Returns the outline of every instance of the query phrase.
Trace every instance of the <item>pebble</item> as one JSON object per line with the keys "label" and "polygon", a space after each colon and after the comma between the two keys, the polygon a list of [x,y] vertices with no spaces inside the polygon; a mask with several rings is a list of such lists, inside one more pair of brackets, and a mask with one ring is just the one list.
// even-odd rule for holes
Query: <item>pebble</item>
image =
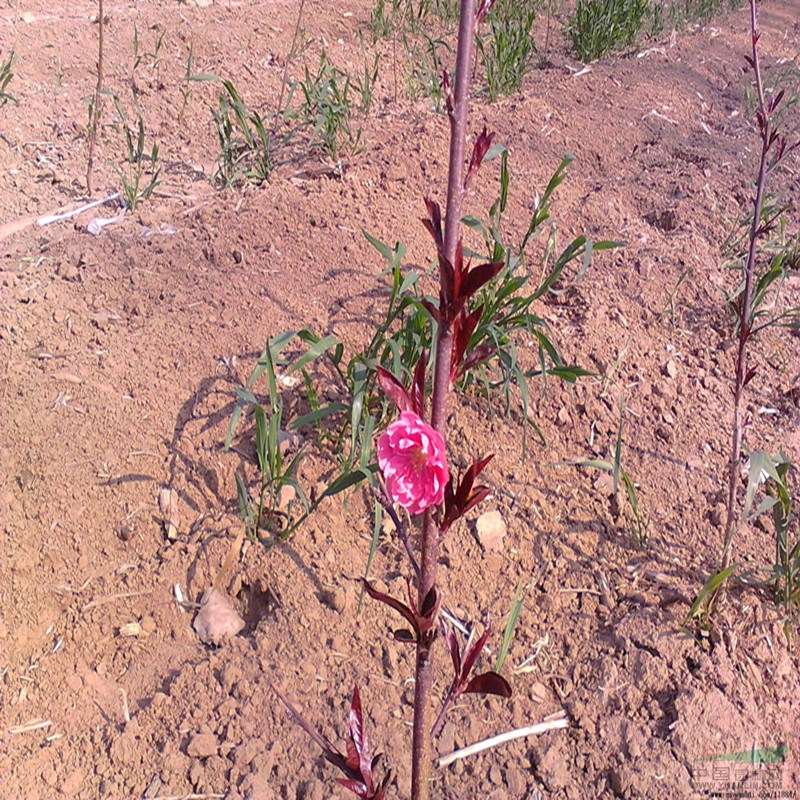
{"label": "pebble", "polygon": [[507,531],[507,527],[499,511],[493,510],[481,514],[476,523],[478,539],[485,551],[502,551],[504,541]]}
{"label": "pebble", "polygon": [[547,699],[548,693],[547,687],[542,682],[535,682],[530,690],[530,696],[534,703],[542,703]]}
{"label": "pebble", "polygon": [[64,795],[71,796],[77,793],[86,775],[86,771],[82,768],[77,768],[71,772],[64,782],[61,788]]}
{"label": "pebble", "polygon": [[211,733],[205,733],[197,733],[191,738],[187,747],[187,753],[190,757],[197,758],[206,758],[216,754],[217,750],[217,738]]}
{"label": "pebble", "polygon": [[666,362],[664,369],[664,373],[668,378],[674,379],[677,375],[677,367],[675,361],[671,359]]}
{"label": "pebble", "polygon": [[245,626],[245,622],[231,605],[227,597],[217,589],[212,587],[204,593],[201,603],[201,608],[194,621],[193,626],[201,641],[207,644],[219,645],[226,639],[239,633]]}

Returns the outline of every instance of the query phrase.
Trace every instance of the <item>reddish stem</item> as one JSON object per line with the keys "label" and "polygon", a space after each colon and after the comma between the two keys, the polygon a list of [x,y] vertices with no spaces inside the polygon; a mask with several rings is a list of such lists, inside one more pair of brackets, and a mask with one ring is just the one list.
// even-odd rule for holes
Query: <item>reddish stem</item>
{"label": "reddish stem", "polygon": [[734,392],[734,413],[731,454],[729,464],[729,479],[724,542],[721,569],[725,569],[730,565],[732,541],[738,528],[737,517],[737,500],[739,477],[739,466],[743,435],[742,397],[748,375],[747,364],[747,344],[752,333],[750,320],[756,256],[768,164],[768,155],[772,142],[773,127],[769,109],[765,101],[757,47],[758,35],[755,0],[750,0],[750,13],[752,52],[752,66],[754,71],[760,121],[761,150],[752,223],[749,234],[749,247],[745,270],[745,283],[740,305],[739,331]]}
{"label": "reddish stem", "polygon": [[95,146],[100,116],[100,105],[102,97],[103,77],[104,37],[104,15],[103,0],[98,0],[99,6],[99,15],[98,19],[99,29],[97,71],[97,80],[93,97],[92,112],[90,122],[91,126],[89,144],[86,179],[88,197],[92,194],[92,176]]}
{"label": "reddish stem", "polygon": [[[475,11],[475,0],[461,0],[455,79],[454,105],[450,120],[451,132],[444,242],[444,255],[453,265],[460,234],[461,208],[464,194],[463,177],[469,95],[470,66],[474,41]],[[431,639],[426,637],[417,644],[412,752],[412,800],[428,800],[431,762],[431,729],[429,719],[433,681]],[[447,407],[450,390],[450,366],[453,341],[450,326],[444,323],[438,327],[436,347],[436,362],[433,387],[431,424],[446,438]],[[421,565],[418,586],[419,607],[436,582],[439,541],[439,530],[430,510],[424,514],[421,548]]]}

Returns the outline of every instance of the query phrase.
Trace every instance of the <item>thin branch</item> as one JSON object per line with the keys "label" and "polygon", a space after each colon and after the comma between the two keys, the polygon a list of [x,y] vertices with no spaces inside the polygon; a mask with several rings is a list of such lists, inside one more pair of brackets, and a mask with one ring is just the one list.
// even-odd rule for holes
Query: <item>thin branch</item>
{"label": "thin branch", "polygon": [[92,176],[94,153],[100,116],[100,109],[103,84],[104,29],[104,15],[103,0],[98,0],[99,6],[99,30],[97,72],[97,80],[91,109],[89,150],[88,154],[86,180],[88,196],[92,194]]}
{"label": "thin branch", "polygon": [[753,69],[758,101],[757,117],[761,142],[761,148],[753,217],[749,234],[749,247],[745,270],[745,283],[738,307],[739,315],[739,333],[734,390],[734,413],[732,443],[729,465],[729,478],[724,541],[721,563],[722,571],[730,566],[732,542],[739,527],[738,497],[739,474],[744,424],[742,410],[743,391],[752,374],[747,367],[747,345],[753,333],[750,320],[757,249],[768,165],[768,156],[772,143],[773,126],[770,111],[765,101],[757,44],[759,37],[756,13],[756,0],[750,0],[750,16],[752,56],[748,59]]}
{"label": "thin branch", "polygon": [[272,130],[274,132],[277,126],[277,121],[280,117],[283,106],[283,102],[287,83],[288,71],[289,66],[294,55],[298,36],[300,31],[304,8],[305,0],[300,0],[297,18],[291,46],[286,58],[283,71],[279,98]]}
{"label": "thin branch", "polygon": [[[464,194],[464,175],[470,72],[476,17],[475,0],[461,0],[456,62],[454,104],[450,116],[451,131],[444,244],[444,256],[451,265],[456,264],[456,252],[460,237],[461,210]],[[414,717],[413,723],[411,800],[428,800],[430,795],[431,741],[429,717],[433,684],[433,669],[431,641],[421,636],[417,644],[415,678]],[[443,321],[437,328],[436,355],[432,399],[431,425],[446,439],[447,408],[450,391],[450,369],[453,340],[451,325]],[[417,589],[420,608],[435,585],[439,550],[439,531],[432,510],[428,509],[423,517],[420,572]]]}
{"label": "thin branch", "polygon": [[491,737],[455,751],[437,760],[437,767],[445,767],[457,761],[504,743],[520,738],[540,734],[551,730],[567,728],[569,723],[563,715],[563,711],[548,720],[538,724],[513,730]]}

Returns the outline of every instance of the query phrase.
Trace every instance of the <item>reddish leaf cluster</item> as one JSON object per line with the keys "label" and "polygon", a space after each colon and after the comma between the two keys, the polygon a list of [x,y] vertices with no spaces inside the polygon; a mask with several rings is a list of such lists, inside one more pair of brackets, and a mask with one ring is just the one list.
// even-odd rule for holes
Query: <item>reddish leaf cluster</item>
{"label": "reddish leaf cluster", "polygon": [[485,485],[474,486],[474,482],[477,477],[491,460],[493,454],[472,464],[467,470],[457,487],[453,475],[445,488],[444,505],[444,513],[439,528],[442,534],[457,520],[485,499],[492,491]]}
{"label": "reddish leaf cluster", "polygon": [[397,407],[400,412],[409,411],[416,413],[419,417],[424,419],[426,361],[426,356],[423,352],[416,366],[410,392],[396,377],[383,367],[377,367],[378,381],[381,388],[387,396]]}
{"label": "reddish leaf cluster", "polygon": [[[440,278],[440,294],[438,308],[427,301],[424,306],[443,329],[452,331],[454,338],[450,370],[451,383],[455,382],[469,369],[487,359],[493,353],[493,348],[484,345],[469,352],[469,343],[483,313],[482,305],[468,312],[468,301],[504,267],[503,262],[489,262],[473,267],[464,261],[463,245],[460,239],[457,244],[453,263],[447,258],[445,251],[441,209],[435,201],[426,198],[427,218],[422,222],[434,240],[437,250]],[[493,136],[484,129],[474,144],[469,166],[463,185],[465,189],[481,165],[492,144]]]}
{"label": "reddish leaf cluster", "polygon": [[338,783],[346,788],[362,800],[385,800],[386,791],[392,777],[391,773],[387,773],[380,782],[376,782],[374,774],[375,768],[381,757],[380,753],[372,758],[365,728],[361,702],[358,687],[354,687],[349,718],[349,737],[346,756],[333,746],[329,740],[306,721],[299,712],[273,684],[273,690],[288,710],[292,719],[310,736],[321,749],[325,758],[347,777],[336,779]]}
{"label": "reddish leaf cluster", "polygon": [[410,583],[407,582],[408,590],[408,605],[375,589],[366,579],[362,579],[362,584],[365,590],[370,597],[389,606],[403,616],[411,627],[411,630],[405,629],[396,630],[393,637],[398,641],[408,643],[430,642],[433,638],[440,608],[442,599],[436,587],[432,588],[426,596],[421,608],[418,609],[412,593]]}
{"label": "reddish leaf cluster", "polygon": [[480,0],[476,13],[476,23],[479,24],[483,21],[488,14],[495,2],[495,0]]}
{"label": "reddish leaf cluster", "polygon": [[461,695],[469,693],[484,694],[492,694],[507,698],[511,698],[512,690],[505,678],[493,671],[486,672],[470,678],[470,674],[478,657],[482,651],[490,632],[490,627],[487,625],[482,635],[475,640],[468,642],[466,650],[462,657],[456,634],[448,624],[444,632],[453,663],[455,675],[449,695],[453,701]]}

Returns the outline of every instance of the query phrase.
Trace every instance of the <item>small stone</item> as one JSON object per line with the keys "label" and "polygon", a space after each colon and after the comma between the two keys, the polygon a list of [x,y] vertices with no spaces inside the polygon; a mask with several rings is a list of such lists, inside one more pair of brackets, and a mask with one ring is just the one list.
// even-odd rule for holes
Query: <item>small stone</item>
{"label": "small stone", "polygon": [[507,531],[507,527],[499,511],[493,510],[481,514],[477,521],[477,536],[480,543],[485,551],[502,551],[504,541]]}
{"label": "small stone", "polygon": [[673,430],[669,427],[664,425],[658,425],[655,430],[656,436],[664,442],[668,444],[672,443],[674,439],[674,434]]}
{"label": "small stone", "polygon": [[524,774],[521,769],[512,766],[506,769],[506,782],[509,792],[510,797],[515,798],[520,798],[524,796],[526,785]]}
{"label": "small stone", "polygon": [[82,768],[77,768],[70,773],[64,782],[61,788],[64,795],[71,796],[77,793],[86,775],[86,771]]}
{"label": "small stone", "polygon": [[278,500],[279,510],[286,511],[290,505],[295,501],[297,495],[295,489],[290,485],[285,485],[281,487]]}
{"label": "small stone", "polygon": [[120,626],[119,631],[119,635],[123,637],[138,637],[142,632],[142,626],[137,622],[130,622]]}
{"label": "small stone", "polygon": [[245,626],[245,622],[233,608],[227,597],[217,589],[213,587],[205,592],[201,600],[201,608],[196,617],[193,626],[201,641],[207,644],[219,645],[226,639],[239,633]]}
{"label": "small stone", "polygon": [[665,375],[673,380],[677,375],[677,367],[673,359],[669,359],[666,363],[663,370]]}
{"label": "small stone", "polygon": [[716,527],[721,527],[723,521],[726,515],[726,507],[724,503],[718,503],[709,513],[709,519],[712,525]]}
{"label": "small stone", "polygon": [[77,693],[81,691],[83,684],[81,677],[73,673],[67,677],[65,681],[68,688],[72,691]]}
{"label": "small stone", "polygon": [[324,593],[322,599],[328,606],[338,613],[343,613],[346,608],[347,602],[347,596],[345,591],[342,587],[337,587]]}
{"label": "small stone", "polygon": [[279,440],[279,448],[282,455],[286,455],[288,452],[298,450],[304,442],[304,437],[299,434],[282,430],[280,430],[278,438]]}
{"label": "small stone", "polygon": [[547,699],[548,693],[547,687],[542,682],[535,682],[531,688],[530,695],[532,700],[537,703],[543,703]]}
{"label": "small stone", "polygon": [[594,487],[596,491],[605,497],[608,497],[612,495],[614,488],[613,473],[606,471],[602,471],[597,476],[594,483]]}
{"label": "small stone", "polygon": [[569,414],[566,409],[563,407],[558,411],[556,420],[558,425],[563,427],[569,424],[570,420]]}
{"label": "small stone", "polygon": [[191,738],[187,747],[187,755],[194,758],[207,758],[217,753],[217,738],[211,733],[206,732],[196,734]]}
{"label": "small stone", "polygon": [[551,792],[559,791],[569,785],[571,778],[569,768],[558,745],[551,745],[542,755],[534,754],[538,774],[547,789]]}

